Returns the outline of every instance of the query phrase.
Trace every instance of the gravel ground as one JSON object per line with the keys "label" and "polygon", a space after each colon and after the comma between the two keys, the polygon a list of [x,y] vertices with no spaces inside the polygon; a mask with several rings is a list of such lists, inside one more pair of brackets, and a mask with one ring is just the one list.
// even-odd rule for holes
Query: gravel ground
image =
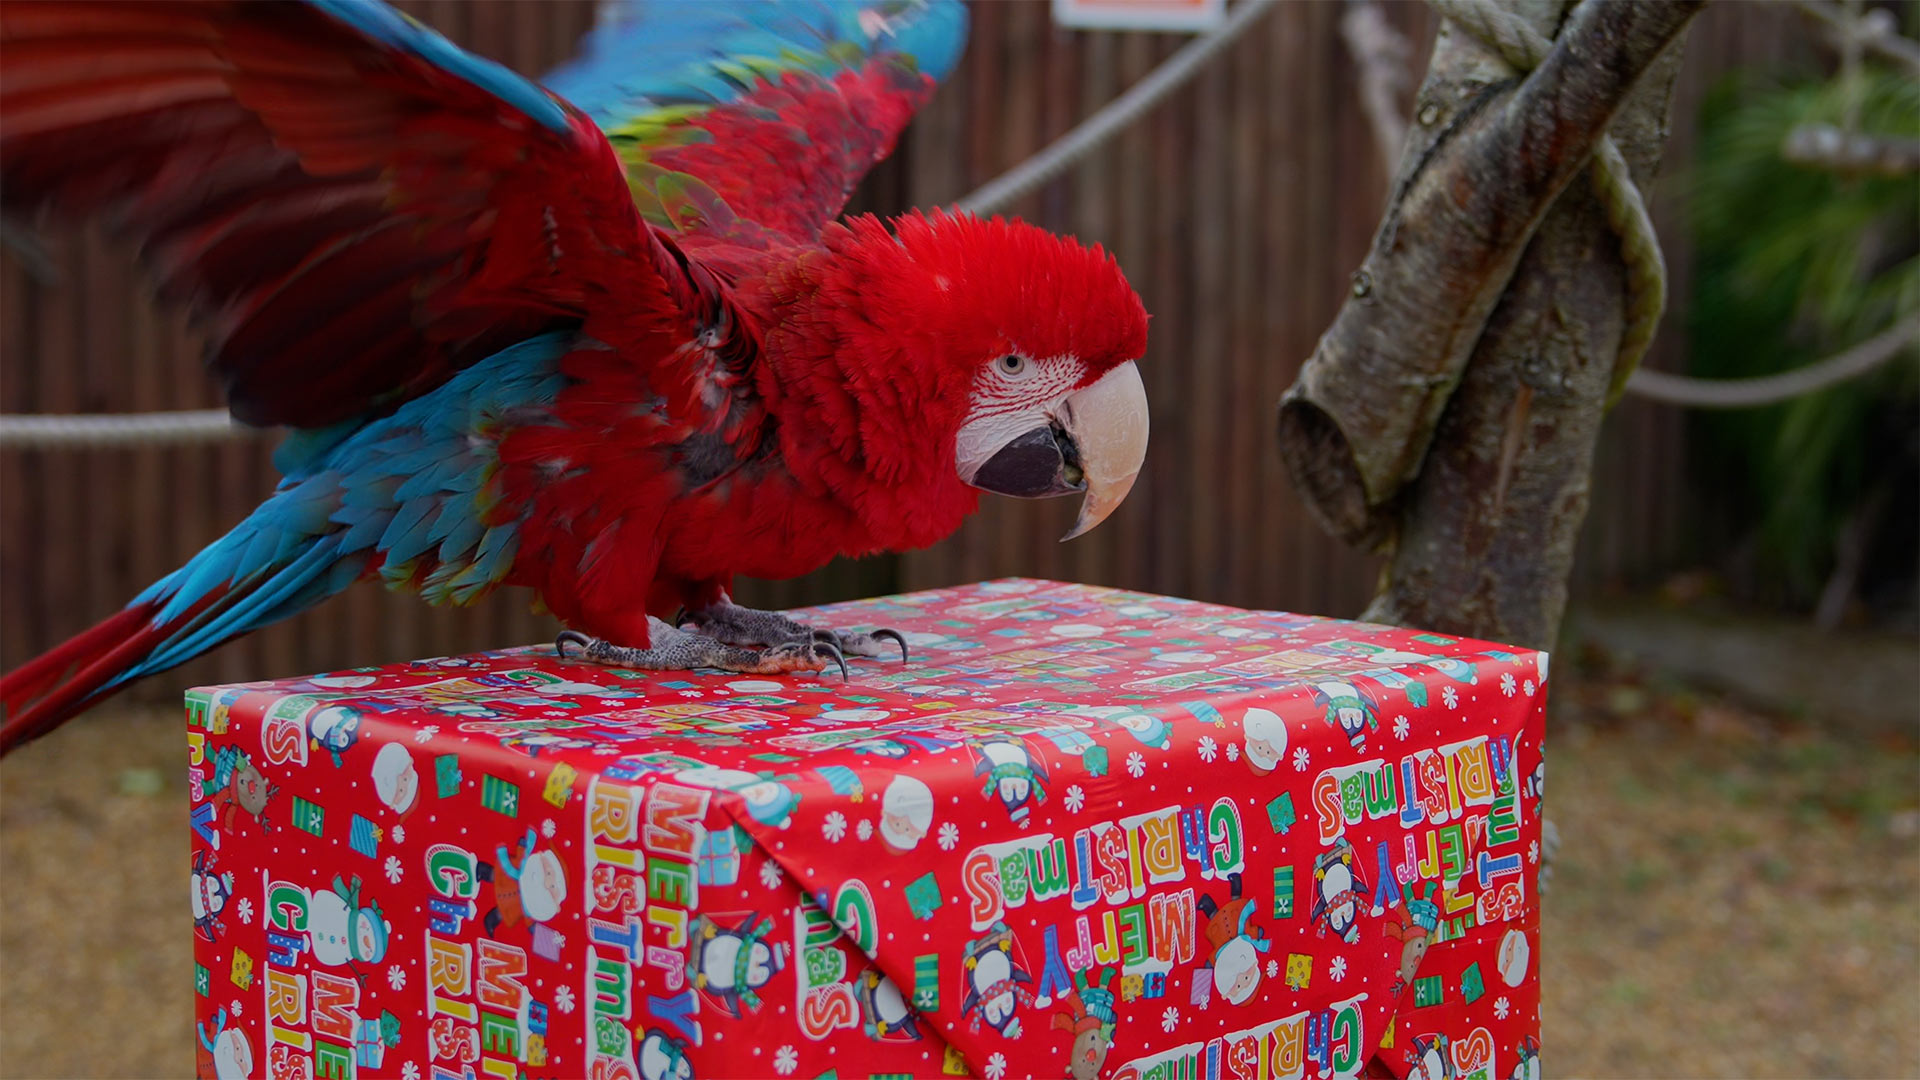
{"label": "gravel ground", "polygon": [[[1591,658],[1559,669],[1550,738],[1550,806],[1563,840],[1544,912],[1545,1056],[1552,1074],[1595,1077],[1920,1077],[1920,730],[1882,718],[1783,716],[1613,670]],[[0,1078],[190,1076],[191,934],[186,925],[187,859],[182,723],[173,712],[107,710],[0,763]]]}

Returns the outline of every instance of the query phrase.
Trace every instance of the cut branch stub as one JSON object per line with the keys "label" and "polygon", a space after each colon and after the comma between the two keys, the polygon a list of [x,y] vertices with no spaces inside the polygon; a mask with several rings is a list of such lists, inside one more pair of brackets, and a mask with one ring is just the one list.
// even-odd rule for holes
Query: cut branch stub
{"label": "cut branch stub", "polygon": [[[1391,532],[1390,502],[1418,469],[1436,424],[1529,238],[1566,185],[1585,168],[1597,142],[1644,69],[1701,6],[1702,0],[1666,0],[1658,3],[1585,3],[1576,9],[1540,66],[1516,86],[1505,59],[1467,34],[1443,30],[1417,101],[1419,128],[1401,160],[1393,197],[1347,300],[1279,406],[1278,435],[1282,457],[1311,510],[1334,535],[1356,545],[1378,547]],[[1529,12],[1542,34],[1553,31],[1551,6]]]}

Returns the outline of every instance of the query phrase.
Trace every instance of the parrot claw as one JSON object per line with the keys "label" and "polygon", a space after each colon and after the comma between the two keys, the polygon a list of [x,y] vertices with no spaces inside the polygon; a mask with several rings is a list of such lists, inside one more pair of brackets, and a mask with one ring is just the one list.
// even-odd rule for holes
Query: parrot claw
{"label": "parrot claw", "polygon": [[569,629],[561,632],[556,638],[554,645],[558,657],[563,660],[567,658],[566,646],[570,644],[578,646],[586,659],[593,659],[593,650],[596,645],[605,646],[604,640],[593,638],[580,632]]}
{"label": "parrot claw", "polygon": [[826,636],[783,642],[767,649],[746,648],[712,637],[675,628],[654,619],[650,624],[650,645],[647,649],[621,646],[579,631],[565,629],[555,639],[556,654],[563,660],[569,659],[568,646],[578,647],[580,660],[635,670],[688,670],[704,668],[740,673],[775,674],[824,670],[830,663],[838,666],[844,679],[851,680],[843,650],[827,631]]}
{"label": "parrot claw", "polygon": [[888,651],[880,642],[889,639],[899,648],[902,662],[907,662],[909,651],[904,635],[893,629],[877,629],[869,633],[845,632],[809,626],[795,621],[782,614],[746,608],[724,601],[700,611],[688,613],[681,633],[697,632],[734,646],[824,645],[832,647],[832,654],[820,654],[844,665],[846,657],[883,658]]}
{"label": "parrot claw", "polygon": [[833,659],[839,666],[844,682],[850,681],[850,675],[844,654],[837,643],[830,641],[817,641],[812,647],[813,655]]}
{"label": "parrot claw", "polygon": [[909,648],[905,638],[899,631],[886,628],[873,630],[869,636],[875,639],[892,639],[899,647],[903,664],[909,661]]}
{"label": "parrot claw", "polygon": [[779,674],[802,670],[825,670],[827,660],[838,665],[844,679],[851,681],[844,655],[834,642],[821,640],[808,640],[796,642],[789,642],[761,651],[745,650],[746,655],[757,657],[758,663],[753,667],[745,670],[763,674]]}

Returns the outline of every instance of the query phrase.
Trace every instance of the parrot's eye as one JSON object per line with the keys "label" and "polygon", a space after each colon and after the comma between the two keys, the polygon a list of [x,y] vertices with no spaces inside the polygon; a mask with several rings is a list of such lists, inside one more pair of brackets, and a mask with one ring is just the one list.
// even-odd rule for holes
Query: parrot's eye
{"label": "parrot's eye", "polygon": [[1030,369],[1029,361],[1025,357],[1015,354],[1007,354],[996,361],[997,370],[1004,376],[1010,378],[1018,378],[1024,376]]}

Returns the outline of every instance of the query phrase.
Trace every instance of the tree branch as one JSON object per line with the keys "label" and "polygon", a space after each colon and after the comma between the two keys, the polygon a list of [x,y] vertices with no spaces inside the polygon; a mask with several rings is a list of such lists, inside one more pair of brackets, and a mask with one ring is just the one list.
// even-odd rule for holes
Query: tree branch
{"label": "tree branch", "polygon": [[1445,25],[1415,112],[1420,125],[1405,150],[1391,203],[1366,261],[1354,276],[1352,293],[1281,404],[1278,424],[1282,456],[1312,511],[1337,537],[1373,548],[1387,538],[1392,520],[1387,506],[1419,467],[1434,428],[1527,244],[1552,204],[1581,171],[1637,79],[1701,7],[1701,0],[1580,4],[1539,67],[1513,89],[1506,59]]}
{"label": "tree branch", "polygon": [[[1626,310],[1634,276],[1600,189],[1580,183],[1566,189],[1530,240],[1446,408],[1419,471],[1392,508],[1390,556],[1378,595],[1362,618],[1550,649],[1556,642],[1578,535],[1588,506],[1593,456],[1621,343],[1636,321]],[[1660,158],[1680,49],[1672,43],[1651,62],[1612,122],[1612,139],[1635,182],[1644,186]]]}

